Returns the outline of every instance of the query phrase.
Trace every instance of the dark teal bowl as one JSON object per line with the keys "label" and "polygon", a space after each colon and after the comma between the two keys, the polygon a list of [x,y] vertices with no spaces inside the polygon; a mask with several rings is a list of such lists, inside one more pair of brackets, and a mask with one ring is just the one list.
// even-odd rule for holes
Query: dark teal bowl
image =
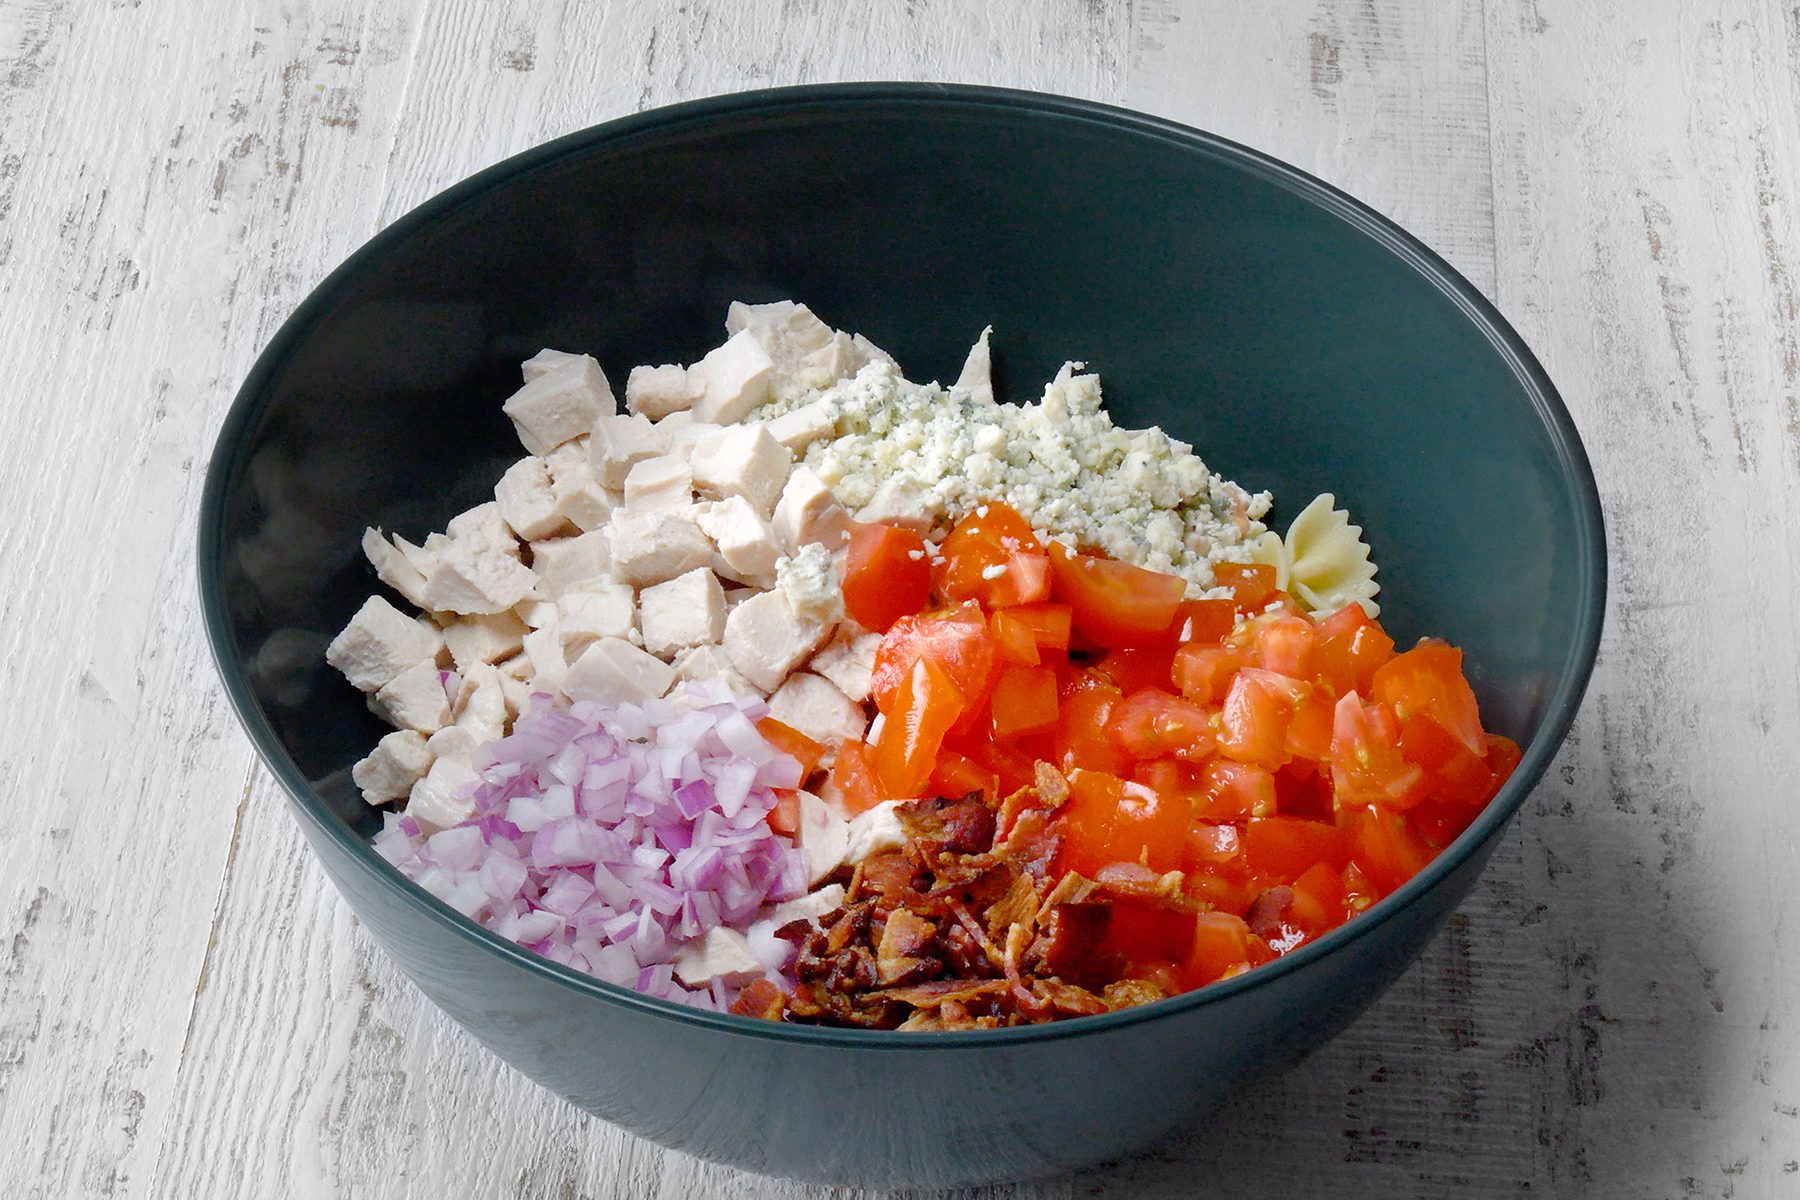
{"label": "dark teal bowl", "polygon": [[[1527,348],[1476,290],[1418,242],[1367,208],[1295,169],[1199,131],[1083,101],[969,87],[852,85],[751,93],[656,110],[569,136],[488,169],[421,206],[373,239],[313,292],[276,335],[247,378],[222,431],[205,486],[199,557],[206,626],[229,697],[334,882],[367,928],[429,997],[499,1056],[585,1110],[662,1144],[754,1171],[850,1185],[948,1185],[1048,1173],[1119,1155],[1188,1126],[1250,1079],[1278,1071],[1340,1028],[1400,973],[1459,901],[1565,735],[1591,671],[1602,622],[1606,562],[1597,490],[1569,415]],[[355,692],[321,664],[323,644],[376,585],[356,546],[365,523],[419,535],[484,497],[519,448],[500,407],[522,360],[544,345],[591,350],[616,380],[635,362],[691,361],[720,338],[727,301],[793,297],[896,354],[914,378],[951,378],[979,328],[992,322],[1001,391],[1028,398],[1066,357],[1092,362],[1122,425],[1162,424],[1234,480],[1275,491],[1283,519],[1319,491],[1333,490],[1364,525],[1382,569],[1384,620],[1402,643],[1431,632],[1463,646],[1489,723],[1525,746],[1521,767],[1485,814],[1421,876],[1344,929],[1248,976],[1145,1008],[1046,1027],[943,1035],[820,1030],[694,1012],[579,976],[491,935],[400,878],[367,848],[376,820],[349,785],[347,768],[382,732]]]}

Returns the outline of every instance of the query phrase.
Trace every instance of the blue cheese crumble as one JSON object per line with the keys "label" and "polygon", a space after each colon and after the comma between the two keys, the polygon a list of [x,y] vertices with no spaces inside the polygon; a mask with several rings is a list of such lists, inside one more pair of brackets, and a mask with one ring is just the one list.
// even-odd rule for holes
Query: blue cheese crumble
{"label": "blue cheese crumble", "polygon": [[1001,500],[1018,510],[1041,536],[1186,579],[1190,596],[1205,595],[1213,585],[1212,563],[1250,561],[1251,545],[1262,533],[1271,498],[1267,492],[1253,494],[1209,470],[1191,447],[1157,429],[1119,429],[1102,408],[1099,378],[1067,363],[1035,404],[1000,403],[962,381],[952,388],[907,382],[891,359],[882,355],[825,388],[777,388],[774,399],[752,413],[750,420],[770,420],[805,406],[824,405],[835,433],[809,443],[803,459],[846,507],[866,521],[909,513],[936,538],[985,501]]}

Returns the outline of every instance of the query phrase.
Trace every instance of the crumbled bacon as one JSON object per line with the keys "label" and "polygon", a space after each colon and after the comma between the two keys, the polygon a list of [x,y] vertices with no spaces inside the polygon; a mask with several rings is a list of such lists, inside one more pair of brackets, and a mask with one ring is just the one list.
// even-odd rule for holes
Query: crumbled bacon
{"label": "crumbled bacon", "polygon": [[1181,874],[1158,875],[1134,863],[1109,866],[1091,880],[1073,872],[1052,873],[1062,834],[1055,810],[1067,796],[1067,785],[1055,771],[1040,763],[1037,785],[1009,796],[997,814],[980,796],[912,801],[896,811],[908,840],[903,850],[866,857],[850,874],[843,906],[813,923],[795,921],[777,932],[797,944],[792,992],[777,1004],[760,988],[747,988],[739,1005],[774,1019],[860,1027],[935,1030],[991,1028],[1102,1013],[1164,997],[1179,989],[1166,969],[1152,978],[1119,977],[1127,966],[1103,948],[1115,903],[1192,912],[1195,903],[1181,893]]}

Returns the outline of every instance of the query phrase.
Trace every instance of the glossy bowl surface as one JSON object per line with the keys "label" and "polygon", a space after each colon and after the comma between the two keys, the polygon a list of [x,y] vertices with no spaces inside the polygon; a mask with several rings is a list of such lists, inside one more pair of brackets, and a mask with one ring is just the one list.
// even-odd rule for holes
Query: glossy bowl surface
{"label": "glossy bowl surface", "polygon": [[[669,1146],[758,1171],[837,1183],[943,1185],[1047,1173],[1117,1155],[1196,1122],[1247,1080],[1279,1069],[1335,1032],[1397,976],[1460,899],[1565,735],[1592,668],[1601,626],[1606,567],[1600,506],[1579,438],[1552,386],[1521,340],[1462,277],[1386,219],[1296,169],[1194,129],[1092,103],[1016,92],[930,85],[839,85],[749,93],[656,110],[571,135],[490,168],[425,203],[371,240],[306,298],[255,363],[225,423],[207,477],[200,533],[200,582],[208,633],[230,699],[331,877],[374,936],[430,998],[503,1059],[588,1111]],[[1318,491],[1334,491],[1363,525],[1381,566],[1384,621],[1402,644],[1428,632],[1462,645],[1489,724],[1526,747],[1520,769],[1486,813],[1425,872],[1360,920],[1251,975],[1140,1010],[1021,1030],[938,1035],[807,1029],[689,1011],[595,982],[494,937],[404,881],[367,848],[376,820],[349,784],[348,768],[383,732],[354,691],[321,662],[324,644],[376,585],[357,548],[368,523],[417,537],[485,497],[519,448],[499,403],[517,384],[518,363],[544,345],[589,350],[618,384],[633,363],[691,361],[719,339],[727,302],[794,297],[895,354],[912,378],[953,378],[969,342],[991,322],[1000,393],[1030,399],[1067,357],[1092,363],[1122,425],[1163,424],[1231,479],[1276,493],[1278,527]]]}

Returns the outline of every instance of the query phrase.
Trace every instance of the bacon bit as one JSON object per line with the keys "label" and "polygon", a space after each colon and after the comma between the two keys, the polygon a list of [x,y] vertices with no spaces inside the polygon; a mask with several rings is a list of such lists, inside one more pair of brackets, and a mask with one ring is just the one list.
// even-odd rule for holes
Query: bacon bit
{"label": "bacon bit", "polygon": [[1244,917],[1245,923],[1252,932],[1267,940],[1280,936],[1284,917],[1294,901],[1295,893],[1291,887],[1277,886],[1264,891],[1251,903]]}
{"label": "bacon bit", "polygon": [[1155,982],[1147,979],[1124,979],[1108,984],[1102,992],[1102,998],[1110,1010],[1117,1010],[1144,1004],[1174,995]]}
{"label": "bacon bit", "polygon": [[1043,924],[1052,908],[1062,904],[1085,902],[1097,890],[1096,885],[1075,871],[1068,871],[1064,875],[1045,897],[1036,914],[1036,923]]}
{"label": "bacon bit", "polygon": [[1060,904],[1051,909],[1038,945],[1044,968],[1049,974],[1072,980],[1104,981],[1105,967],[1099,948],[1110,924],[1111,906],[1103,903],[1083,902]]}
{"label": "bacon bit", "polygon": [[872,993],[871,998],[914,1005],[916,1007],[935,1007],[951,1002],[962,1004],[997,994],[1005,989],[1005,980],[939,980],[902,987],[891,988]]}
{"label": "bacon bit", "polygon": [[1024,928],[1028,936],[1036,924],[1039,901],[1036,889],[1028,876],[1022,873],[1016,873],[1011,876],[1011,883],[1004,895],[987,908],[987,929],[990,936],[998,936],[1001,930],[1010,927],[1014,929]]}
{"label": "bacon bit", "polygon": [[1043,803],[1044,808],[1052,810],[1060,808],[1067,800],[1071,793],[1066,778],[1050,763],[1038,759],[1034,764],[1034,771],[1036,790]]}
{"label": "bacon bit", "polygon": [[777,1021],[781,1021],[788,999],[778,987],[766,979],[756,979],[741,991],[728,1011],[736,1014]]}
{"label": "bacon bit", "polygon": [[1037,980],[1037,987],[1046,1001],[1058,1011],[1070,1015],[1094,1015],[1110,1011],[1109,1004],[1087,989],[1053,979]]}
{"label": "bacon bit", "polygon": [[1051,865],[1061,845],[1061,836],[1048,815],[1040,810],[1030,810],[1020,814],[1008,833],[1005,842],[993,848],[996,857],[1016,863],[1035,879],[1042,880],[1048,877]]}
{"label": "bacon bit", "polygon": [[935,925],[905,908],[898,908],[887,917],[876,953],[876,980],[883,987],[920,981],[941,972],[943,965],[929,954],[936,932]]}
{"label": "bacon bit", "polygon": [[1183,892],[1184,874],[1178,870],[1159,875],[1140,863],[1115,862],[1102,867],[1096,874],[1094,881],[1100,891],[1111,897],[1148,902],[1164,908],[1180,911],[1199,911],[1198,902]]}

